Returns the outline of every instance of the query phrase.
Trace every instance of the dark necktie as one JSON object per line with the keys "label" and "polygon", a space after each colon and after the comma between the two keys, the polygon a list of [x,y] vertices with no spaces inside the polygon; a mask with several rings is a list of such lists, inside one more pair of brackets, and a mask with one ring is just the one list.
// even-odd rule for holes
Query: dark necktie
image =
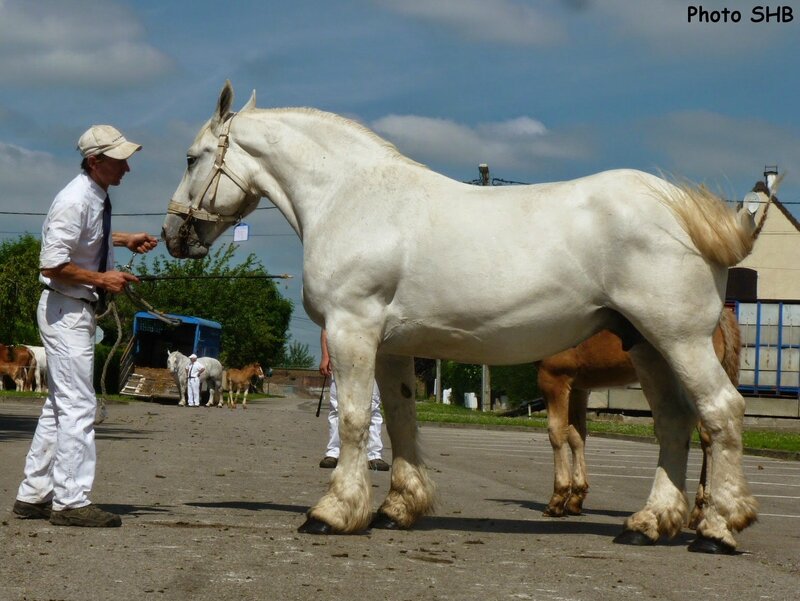
{"label": "dark necktie", "polygon": [[[105,272],[107,269],[107,264],[111,230],[111,205],[109,196],[107,194],[104,200],[103,217],[103,235],[99,260],[98,272]],[[98,310],[103,311],[105,307],[106,297],[106,292],[103,288],[98,288]]]}

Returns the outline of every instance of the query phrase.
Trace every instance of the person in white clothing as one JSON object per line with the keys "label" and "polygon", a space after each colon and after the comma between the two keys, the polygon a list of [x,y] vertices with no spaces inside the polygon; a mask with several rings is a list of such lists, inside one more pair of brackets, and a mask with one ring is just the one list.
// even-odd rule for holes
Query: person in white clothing
{"label": "person in white clothing", "polygon": [[201,376],[205,369],[197,360],[196,354],[192,353],[189,357],[190,361],[186,368],[187,382],[187,402],[188,406],[199,406],[200,402],[200,382]]}
{"label": "person in white clothing", "polygon": [[[321,361],[319,369],[322,374],[331,378],[329,401],[329,440],[325,455],[319,464],[321,468],[333,468],[337,467],[341,444],[339,434],[338,399],[327,343],[327,331],[323,329],[321,335]],[[367,450],[368,465],[370,469],[380,471],[388,471],[391,467],[382,457],[383,445],[381,435],[383,420],[380,408],[381,399],[377,385],[374,381],[371,406],[371,417]]]}
{"label": "person in white clothing", "polygon": [[39,277],[43,287],[37,311],[37,320],[48,364],[48,392],[25,463],[24,478],[19,487],[13,511],[20,518],[47,519],[54,525],[105,527],[122,525],[120,517],[97,507],[89,499],[95,475],[96,460],[94,422],[97,404],[93,382],[94,363],[95,313],[98,302],[105,293],[120,293],[127,283],[139,281],[134,275],[114,269],[113,246],[123,246],[134,252],[148,252],[157,246],[157,239],[146,233],[111,232],[111,209],[108,188],[119,184],[129,169],[127,159],[142,146],[129,141],[116,129],[108,125],[95,125],[79,138],[78,149],[82,155],[81,172],[54,199],[43,225]]}

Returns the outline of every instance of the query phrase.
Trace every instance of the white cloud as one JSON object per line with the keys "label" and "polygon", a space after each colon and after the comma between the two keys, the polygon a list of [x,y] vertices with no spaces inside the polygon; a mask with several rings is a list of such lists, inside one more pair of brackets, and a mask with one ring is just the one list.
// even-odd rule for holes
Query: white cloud
{"label": "white cloud", "polygon": [[532,173],[541,162],[557,160],[562,161],[585,156],[588,150],[584,144],[570,136],[557,136],[550,132],[541,122],[525,116],[505,121],[482,123],[472,127],[449,120],[410,115],[389,115],[373,122],[370,127],[393,142],[402,152],[415,160],[427,164],[455,166],[474,165],[481,162],[502,166],[504,170],[522,169]]}
{"label": "white cloud", "polygon": [[161,75],[171,69],[172,61],[165,55],[146,42],[144,28],[132,12],[121,5],[101,0],[82,0],[65,3],[54,0],[28,2],[21,0],[6,0],[0,4],[0,77],[7,81],[32,85],[114,86],[121,87],[138,85]]}
{"label": "white cloud", "polygon": [[526,3],[516,0],[404,0],[400,2],[392,0],[375,0],[377,4],[397,13],[444,26],[457,32],[464,37],[513,45],[550,45],[563,39],[564,31],[557,21],[544,14],[541,9],[530,6]]}

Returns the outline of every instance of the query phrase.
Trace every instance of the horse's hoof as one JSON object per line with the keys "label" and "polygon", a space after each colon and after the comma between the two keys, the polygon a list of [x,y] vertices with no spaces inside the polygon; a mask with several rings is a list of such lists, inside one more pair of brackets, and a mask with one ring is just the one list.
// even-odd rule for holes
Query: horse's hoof
{"label": "horse's hoof", "polygon": [[398,530],[405,529],[383,512],[377,512],[370,525],[370,528],[392,530]]}
{"label": "horse's hoof", "polygon": [[562,508],[547,507],[543,512],[542,515],[546,517],[559,518],[564,517],[564,512]]}
{"label": "horse's hoof", "polygon": [[690,544],[687,551],[699,553],[716,554],[731,555],[735,554],[735,547],[723,541],[708,537],[698,535]]}
{"label": "horse's hoof", "polygon": [[631,530],[626,529],[612,540],[616,544],[620,544],[636,546],[651,546],[657,542],[651,539],[639,531]]}
{"label": "horse's hoof", "polygon": [[298,528],[298,532],[307,534],[324,535],[329,535],[334,533],[332,527],[328,524],[316,518],[310,517]]}

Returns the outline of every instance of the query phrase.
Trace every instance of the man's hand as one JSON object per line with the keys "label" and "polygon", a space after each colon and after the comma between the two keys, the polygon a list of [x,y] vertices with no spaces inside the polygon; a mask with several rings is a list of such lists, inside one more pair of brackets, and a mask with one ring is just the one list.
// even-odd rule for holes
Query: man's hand
{"label": "man's hand", "polygon": [[139,279],[131,273],[119,271],[109,271],[98,274],[101,276],[101,280],[98,284],[100,287],[112,293],[116,294],[122,292],[125,286],[129,282],[139,282]]}
{"label": "man's hand", "polygon": [[158,239],[145,232],[133,233],[128,233],[114,232],[114,246],[123,246],[136,253],[144,253],[148,252],[156,247],[158,243]]}
{"label": "man's hand", "polygon": [[329,356],[326,353],[323,357],[319,366],[319,370],[322,375],[327,376],[331,376],[332,372],[331,364]]}

